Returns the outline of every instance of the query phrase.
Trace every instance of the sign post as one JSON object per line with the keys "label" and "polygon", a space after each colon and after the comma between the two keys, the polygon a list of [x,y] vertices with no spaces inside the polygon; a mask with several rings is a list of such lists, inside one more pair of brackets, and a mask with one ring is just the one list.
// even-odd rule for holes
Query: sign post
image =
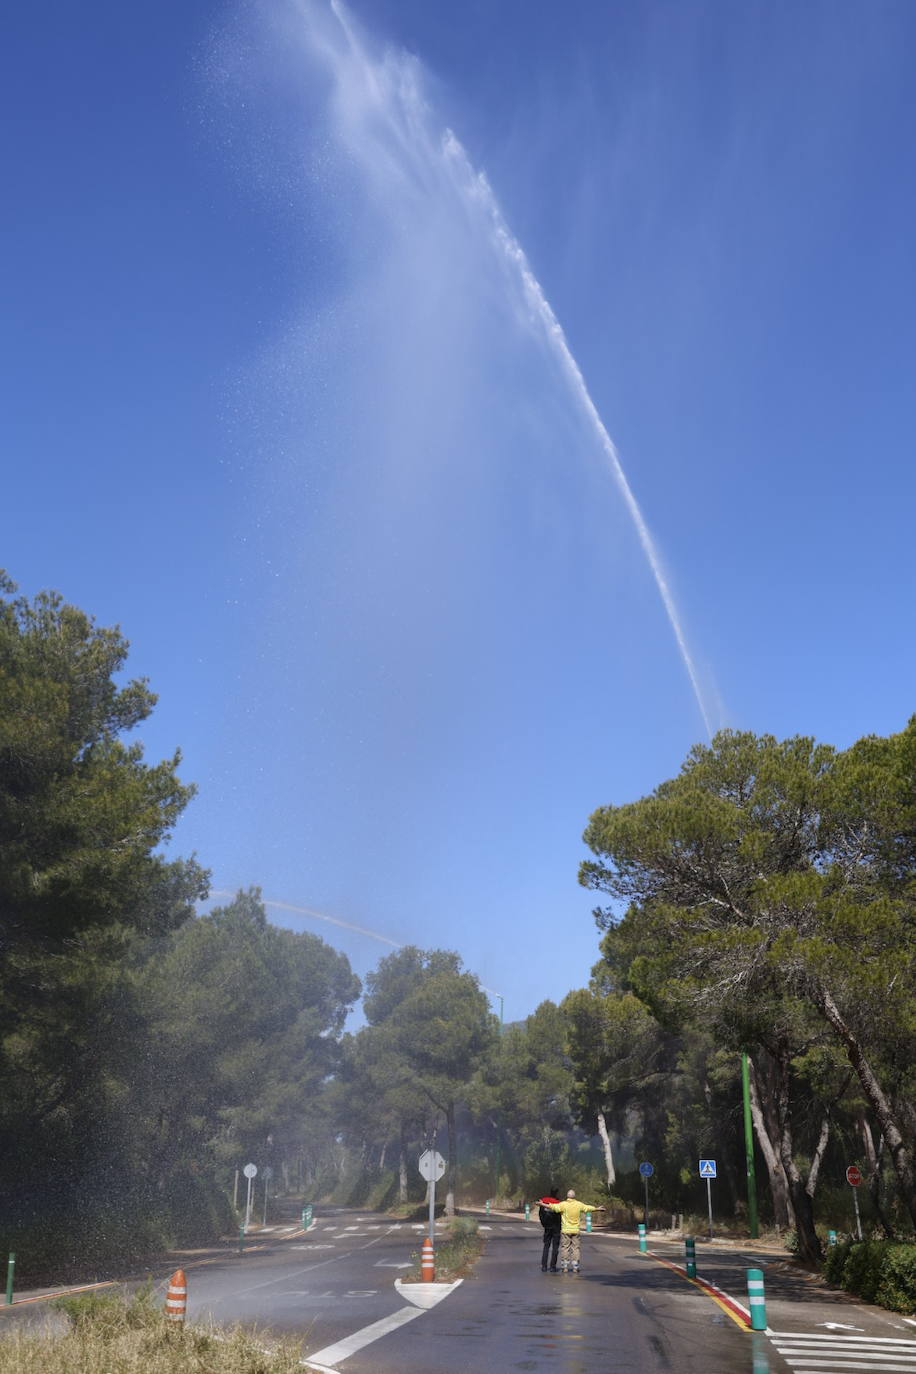
{"label": "sign post", "polygon": [[717,1177],[716,1161],[712,1159],[700,1159],[699,1164],[700,1177],[705,1179],[707,1184],[709,1239],[713,1239],[713,1219],[711,1193],[711,1180]]}
{"label": "sign post", "polygon": [[429,1240],[435,1246],[435,1187],[437,1180],[441,1178],[445,1171],[446,1163],[442,1156],[435,1150],[428,1149],[419,1157],[418,1166],[420,1174],[430,1184],[429,1195]]}
{"label": "sign post", "polygon": [[249,1229],[251,1217],[252,1187],[252,1182],[258,1172],[257,1166],[252,1163],[247,1163],[243,1169],[243,1173],[247,1181],[247,1191],[245,1221],[245,1232]]}
{"label": "sign post", "polygon": [[645,1197],[644,1222],[646,1230],[648,1233],[649,1221],[649,1178],[654,1174],[654,1166],[648,1162],[642,1162],[639,1166],[639,1171],[644,1181]]}
{"label": "sign post", "polygon": [[846,1168],[846,1178],[853,1190],[857,1235],[860,1242],[863,1238],[857,1191],[862,1181],[862,1176],[858,1166],[852,1165]]}

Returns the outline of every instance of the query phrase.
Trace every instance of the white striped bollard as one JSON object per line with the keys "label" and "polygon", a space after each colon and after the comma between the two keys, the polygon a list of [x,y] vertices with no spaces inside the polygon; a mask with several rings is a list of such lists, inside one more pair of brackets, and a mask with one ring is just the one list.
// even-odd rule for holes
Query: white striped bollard
{"label": "white striped bollard", "polygon": [[639,1248],[640,1252],[647,1252],[647,1247],[646,1226],[642,1223],[638,1224]]}
{"label": "white striped bollard", "polygon": [[765,1331],[767,1327],[763,1270],[756,1268],[748,1268],[746,1272],[748,1296],[751,1318],[751,1328],[755,1331]]}
{"label": "white striped bollard", "polygon": [[687,1277],[696,1278],[696,1269],[695,1238],[690,1236],[685,1238],[686,1270]]}

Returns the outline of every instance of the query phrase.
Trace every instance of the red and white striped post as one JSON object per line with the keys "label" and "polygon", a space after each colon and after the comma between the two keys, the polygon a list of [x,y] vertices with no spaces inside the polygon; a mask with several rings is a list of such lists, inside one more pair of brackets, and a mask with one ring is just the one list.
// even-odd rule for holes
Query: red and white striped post
{"label": "red and white striped post", "polygon": [[168,1286],[165,1304],[165,1314],[167,1319],[172,1322],[183,1324],[185,1320],[186,1310],[187,1291],[186,1278],[183,1270],[179,1269],[173,1273]]}
{"label": "red and white striped post", "polygon": [[421,1282],[435,1282],[435,1271],[434,1250],[432,1241],[428,1237],[423,1240],[421,1254]]}

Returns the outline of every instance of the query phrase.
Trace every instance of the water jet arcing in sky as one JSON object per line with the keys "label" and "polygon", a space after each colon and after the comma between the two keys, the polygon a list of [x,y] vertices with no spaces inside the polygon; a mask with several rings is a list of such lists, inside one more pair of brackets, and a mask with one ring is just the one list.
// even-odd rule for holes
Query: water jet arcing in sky
{"label": "water jet arcing in sky", "polygon": [[342,123],[352,150],[361,151],[373,179],[395,171],[406,195],[421,188],[449,185],[463,209],[479,216],[481,228],[513,276],[515,288],[520,288],[531,330],[539,332],[607,462],[649,566],[708,736],[714,729],[680,615],[658,551],[613,442],[590,393],[562,327],[519,242],[509,228],[485,174],[475,171],[461,142],[449,128],[436,137],[419,82],[417,63],[406,56],[373,59],[340,0],[329,0],[346,45],[343,49],[325,36],[318,46],[336,81]]}
{"label": "water jet arcing in sky", "polygon": [[[373,939],[397,949],[402,949],[403,945],[378,932],[317,910],[312,908],[277,900],[261,898],[261,903],[266,907],[306,916]],[[212,889],[210,895],[216,897],[233,898],[236,894],[227,889]]]}

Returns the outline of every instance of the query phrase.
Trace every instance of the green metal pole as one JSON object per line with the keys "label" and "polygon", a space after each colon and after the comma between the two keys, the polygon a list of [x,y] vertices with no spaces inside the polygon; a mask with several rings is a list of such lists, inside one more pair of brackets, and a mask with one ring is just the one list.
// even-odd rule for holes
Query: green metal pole
{"label": "green metal pole", "polygon": [[15,1252],[10,1252],[8,1260],[8,1268],[6,1292],[6,1305],[13,1305],[13,1290],[15,1262]]}
{"label": "green metal pole", "polygon": [[742,1081],[747,1184],[747,1194],[749,1229],[751,1238],[758,1238],[759,1230],[754,1155],[754,1147],[753,1130],[750,1101],[749,1070],[749,1058],[746,1051],[742,1055]]}

